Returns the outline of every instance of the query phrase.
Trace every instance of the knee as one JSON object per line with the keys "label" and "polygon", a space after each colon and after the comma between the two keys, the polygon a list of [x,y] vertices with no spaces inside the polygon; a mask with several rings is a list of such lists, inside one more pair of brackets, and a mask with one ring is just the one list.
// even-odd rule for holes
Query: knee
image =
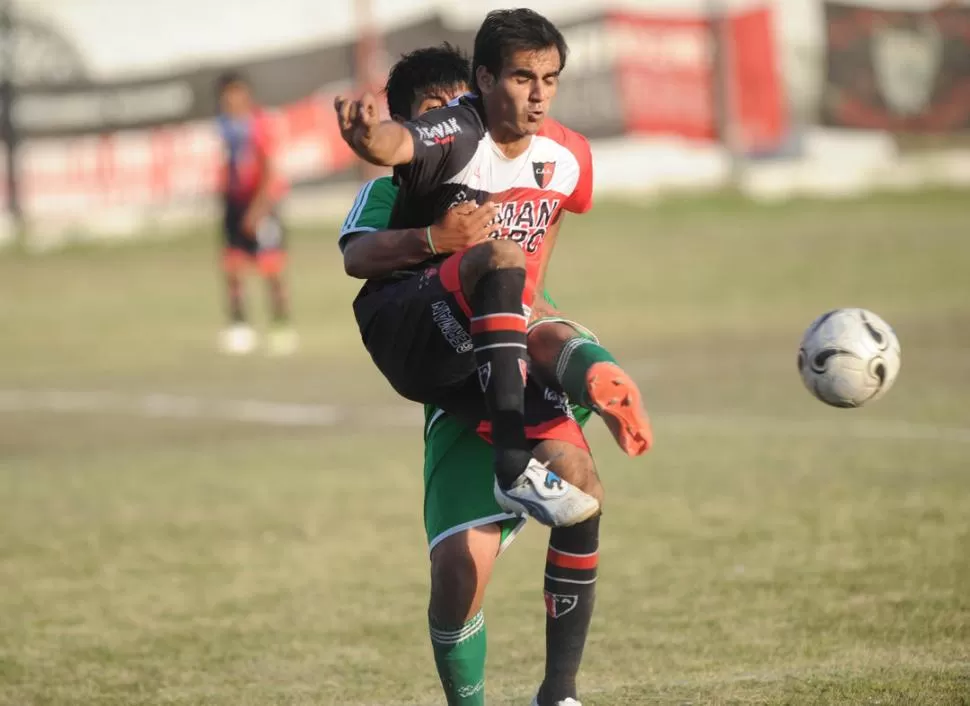
{"label": "knee", "polygon": [[484,261],[486,269],[491,270],[526,266],[526,258],[523,249],[515,242],[505,239],[489,239],[477,245],[471,249],[481,253],[478,257]]}
{"label": "knee", "polygon": [[555,379],[554,373],[557,360],[565,344],[577,335],[575,330],[568,324],[560,322],[547,322],[533,328],[528,334],[527,343],[529,356],[537,369],[551,379]]}
{"label": "knee", "polygon": [[562,441],[544,441],[536,447],[534,454],[538,460],[548,463],[551,470],[568,482],[582,490],[596,499],[602,508],[605,496],[605,490],[598,475],[592,456],[585,450]]}
{"label": "knee", "polygon": [[467,251],[462,258],[460,269],[460,276],[464,282],[475,282],[488,272],[503,269],[526,268],[526,255],[520,246],[509,240],[488,239],[474,246]]}
{"label": "knee", "polygon": [[601,510],[605,499],[605,490],[596,471],[591,458],[590,457],[588,469],[582,475],[582,481],[578,485],[584,492],[593,497],[599,502]]}
{"label": "knee", "polygon": [[465,547],[444,542],[433,550],[431,560],[431,599],[429,609],[430,616],[437,624],[445,626],[461,626],[476,609],[476,598],[480,578],[479,571],[473,556]]}

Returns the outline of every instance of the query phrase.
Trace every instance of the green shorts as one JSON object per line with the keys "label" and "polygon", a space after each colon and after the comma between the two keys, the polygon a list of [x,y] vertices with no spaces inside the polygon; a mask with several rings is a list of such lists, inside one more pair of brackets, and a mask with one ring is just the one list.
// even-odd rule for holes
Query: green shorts
{"label": "green shorts", "polygon": [[[424,482],[424,519],[429,551],[446,538],[468,529],[498,523],[502,531],[500,553],[509,546],[526,522],[526,517],[506,513],[494,499],[493,451],[491,446],[474,432],[436,408],[426,406]],[[565,319],[556,318],[535,321],[530,328],[549,322],[568,322],[584,337],[596,341],[596,337],[586,329]],[[592,414],[591,410],[571,404],[576,421],[583,427]]]}

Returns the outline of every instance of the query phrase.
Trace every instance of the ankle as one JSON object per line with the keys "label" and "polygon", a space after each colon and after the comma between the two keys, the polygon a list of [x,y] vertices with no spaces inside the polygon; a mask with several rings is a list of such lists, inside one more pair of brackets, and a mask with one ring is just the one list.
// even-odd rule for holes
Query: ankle
{"label": "ankle", "polygon": [[517,479],[522,475],[532,458],[531,452],[521,449],[496,447],[494,463],[495,475],[500,487],[506,490],[512,487]]}

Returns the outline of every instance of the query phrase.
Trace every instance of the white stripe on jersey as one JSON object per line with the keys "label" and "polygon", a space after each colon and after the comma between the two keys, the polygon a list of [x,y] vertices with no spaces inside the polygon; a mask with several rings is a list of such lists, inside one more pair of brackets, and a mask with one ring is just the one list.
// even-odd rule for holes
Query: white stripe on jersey
{"label": "white stripe on jersey", "polygon": [[342,235],[346,234],[351,231],[356,232],[355,228],[357,221],[362,213],[372,188],[377,179],[369,181],[360,189],[349,213],[342,226],[340,233]]}
{"label": "white stripe on jersey", "polygon": [[[515,188],[524,188],[547,193],[552,198],[568,199],[576,188],[581,176],[579,161],[568,147],[548,137],[536,135],[524,153],[513,160],[501,156],[490,136],[486,135],[479,144],[477,150],[462,170],[446,181],[451,184],[459,184],[474,190],[497,194]],[[552,163],[552,174],[548,184],[542,188],[537,181],[534,171],[538,163]]]}
{"label": "white stripe on jersey", "polygon": [[497,313],[495,314],[488,314],[480,316],[474,316],[470,318],[471,322],[486,320],[493,318],[502,317],[514,317],[522,320],[527,322],[527,317],[523,315],[511,313]]}

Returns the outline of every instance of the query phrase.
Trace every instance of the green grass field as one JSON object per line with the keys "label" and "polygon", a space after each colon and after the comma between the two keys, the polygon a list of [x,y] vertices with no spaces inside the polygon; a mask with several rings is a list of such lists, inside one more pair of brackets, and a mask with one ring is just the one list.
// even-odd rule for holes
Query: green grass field
{"label": "green grass field", "polygon": [[[602,203],[589,216],[567,219],[550,272],[550,288],[564,309],[596,330],[641,381],[656,427],[657,447],[641,460],[622,457],[598,420],[591,423],[591,439],[607,490],[598,606],[580,685],[584,706],[664,704],[970,704],[970,196],[934,193],[758,207],[731,198],[672,202],[648,208]],[[421,517],[420,423],[378,376],[359,343],[349,305],[357,285],[342,274],[332,226],[294,237],[294,307],[304,346],[293,359],[221,357],[214,349],[222,312],[214,234],[137,246],[79,249],[38,257],[0,254],[0,704],[382,705],[441,704],[426,633],[427,563]],[[810,398],[796,374],[796,342],[814,316],[837,305],[870,307],[896,326],[904,361],[895,390],[870,408],[837,411]],[[541,677],[544,615],[541,588],[546,531],[533,523],[500,562],[488,597],[489,704],[527,705]],[[265,302],[253,282],[251,308],[262,322]]]}

